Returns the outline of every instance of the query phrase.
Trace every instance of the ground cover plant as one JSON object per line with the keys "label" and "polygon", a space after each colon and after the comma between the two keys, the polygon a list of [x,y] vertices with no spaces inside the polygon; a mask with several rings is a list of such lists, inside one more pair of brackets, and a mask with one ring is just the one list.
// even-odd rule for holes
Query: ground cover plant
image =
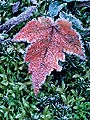
{"label": "ground cover plant", "polygon": [[[74,120],[88,120],[90,117],[90,80],[90,28],[89,30],[90,22],[90,12],[89,14],[90,6],[90,2],[87,0],[86,1],[82,0],[60,0],[54,1],[50,0],[38,1],[21,0],[23,1],[10,0],[4,1],[4,0],[0,2],[0,23],[1,21],[0,30],[0,55],[1,53],[0,62],[0,119],[5,120],[42,120],[69,120],[67,119]],[[28,63],[23,62],[23,56],[25,52],[25,48],[26,48],[28,44],[23,42],[17,43],[13,43],[11,40],[16,33],[29,21],[35,18],[41,17],[42,16],[54,18],[55,22],[58,18],[63,18],[72,22],[73,28],[81,35],[84,48],[85,48],[86,60],[82,60],[74,55],[70,55],[66,54],[66,61],[59,61],[59,65],[63,67],[62,71],[58,72],[55,70],[50,73],[52,74],[47,76],[46,81],[40,90],[40,93],[36,96],[34,95],[32,83],[32,76],[28,72]],[[20,14],[27,10],[30,6],[34,6],[35,11],[30,15],[28,19],[22,19],[23,22],[16,23],[12,26],[13,22],[9,25],[5,27],[5,22],[10,20],[11,18],[19,16],[18,18],[21,18]],[[26,16],[27,14],[29,12],[26,12]]]}

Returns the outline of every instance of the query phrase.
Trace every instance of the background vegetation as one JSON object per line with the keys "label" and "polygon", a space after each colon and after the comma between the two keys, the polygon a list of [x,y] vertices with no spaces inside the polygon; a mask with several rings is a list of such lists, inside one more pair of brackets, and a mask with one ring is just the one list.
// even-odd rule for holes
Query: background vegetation
{"label": "background vegetation", "polygon": [[[30,19],[35,18],[39,16],[49,16],[55,19],[55,20],[59,18],[63,17],[70,20],[73,24],[73,27],[79,32],[82,37],[82,40],[84,44],[85,52],[86,56],[86,60],[84,61],[77,57],[72,55],[72,56],[66,54],[66,61],[62,63],[59,60],[59,64],[63,66],[63,70],[61,72],[53,71],[52,71],[51,75],[48,75],[45,83],[42,87],[38,96],[34,96],[33,89],[31,80],[31,76],[28,72],[28,66],[27,68],[28,63],[24,63],[23,56],[25,52],[25,47],[28,45],[24,43],[12,43],[11,40],[16,33],[25,25],[27,21],[20,24],[16,26],[12,29],[8,31],[3,31],[0,35],[0,56],[1,54],[0,61],[0,120],[89,120],[90,118],[90,35],[89,27],[90,25],[90,2],[87,1],[89,0],[56,0],[58,1],[50,0],[38,0],[38,6],[36,11]],[[0,24],[2,24],[9,19],[18,15],[32,5],[32,1],[31,3],[30,0],[25,0],[19,1],[18,5],[16,9],[14,4],[18,2],[18,0],[17,0],[5,0],[0,1]]]}

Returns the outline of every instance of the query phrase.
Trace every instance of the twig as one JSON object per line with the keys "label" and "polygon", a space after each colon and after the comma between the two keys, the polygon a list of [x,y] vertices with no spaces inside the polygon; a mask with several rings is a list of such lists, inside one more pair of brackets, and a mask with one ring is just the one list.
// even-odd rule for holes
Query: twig
{"label": "twig", "polygon": [[14,17],[7,21],[2,25],[0,25],[0,32],[3,32],[3,30],[10,30],[8,29],[12,28],[17,25],[20,24],[20,23],[25,21],[29,19],[33,14],[31,13],[35,12],[36,8],[36,6],[30,6],[32,7],[28,7],[28,9],[24,12],[23,12],[19,15],[16,17]]}

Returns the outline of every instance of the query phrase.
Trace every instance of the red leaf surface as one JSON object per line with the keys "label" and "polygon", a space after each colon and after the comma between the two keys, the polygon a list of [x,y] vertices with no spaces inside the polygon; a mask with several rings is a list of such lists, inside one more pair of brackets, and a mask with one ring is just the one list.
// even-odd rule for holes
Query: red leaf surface
{"label": "red leaf surface", "polygon": [[50,74],[54,69],[61,71],[62,67],[59,65],[58,64],[58,60],[64,61],[65,59],[65,52],[68,53],[75,54],[81,56],[82,58],[86,58],[82,49],[82,45],[79,39],[79,35],[77,33],[73,28],[72,30],[72,24],[68,21],[59,19],[56,21],[55,22],[50,18],[39,17],[38,20],[33,20],[27,23],[27,25],[21,29],[21,31],[15,36],[13,40],[16,41],[26,41],[31,44],[27,49],[25,57],[25,61],[28,62],[30,62],[29,67],[29,73],[32,73],[32,79],[34,90],[35,95],[37,95],[39,91],[39,89],[44,82],[46,77],[46,75]]}

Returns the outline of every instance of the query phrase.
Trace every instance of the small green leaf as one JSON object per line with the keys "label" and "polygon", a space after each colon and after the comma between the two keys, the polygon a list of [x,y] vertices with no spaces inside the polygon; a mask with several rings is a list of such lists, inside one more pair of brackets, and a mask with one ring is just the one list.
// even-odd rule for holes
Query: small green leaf
{"label": "small green leaf", "polygon": [[62,82],[62,88],[64,91],[65,88],[65,84],[63,80]]}
{"label": "small green leaf", "polygon": [[0,95],[1,99],[3,96],[3,94],[1,92]]}
{"label": "small green leaf", "polygon": [[0,113],[4,113],[5,112],[1,109],[0,108]]}
{"label": "small green leaf", "polygon": [[17,114],[15,118],[18,119],[20,119],[22,116],[22,114]]}
{"label": "small green leaf", "polygon": [[7,86],[8,85],[8,81],[6,80],[4,80],[0,83],[3,85]]}
{"label": "small green leaf", "polygon": [[4,114],[5,119],[8,115],[8,112],[6,111]]}
{"label": "small green leaf", "polygon": [[25,84],[21,84],[20,88],[19,86],[19,91],[22,91],[20,90],[25,89],[26,85]]}
{"label": "small green leaf", "polygon": [[10,120],[14,120],[13,116],[9,114]]}
{"label": "small green leaf", "polygon": [[66,103],[67,100],[65,95],[61,95],[62,98],[64,103]]}
{"label": "small green leaf", "polygon": [[85,98],[84,97],[80,97],[78,98],[77,98],[75,102],[78,103],[85,100]]}
{"label": "small green leaf", "polygon": [[23,104],[25,107],[29,107],[29,102],[27,101],[23,98],[22,97]]}
{"label": "small green leaf", "polygon": [[0,65],[0,73],[5,73],[5,71],[3,67],[3,66]]}
{"label": "small green leaf", "polygon": [[74,106],[73,109],[78,109],[78,106]]}

